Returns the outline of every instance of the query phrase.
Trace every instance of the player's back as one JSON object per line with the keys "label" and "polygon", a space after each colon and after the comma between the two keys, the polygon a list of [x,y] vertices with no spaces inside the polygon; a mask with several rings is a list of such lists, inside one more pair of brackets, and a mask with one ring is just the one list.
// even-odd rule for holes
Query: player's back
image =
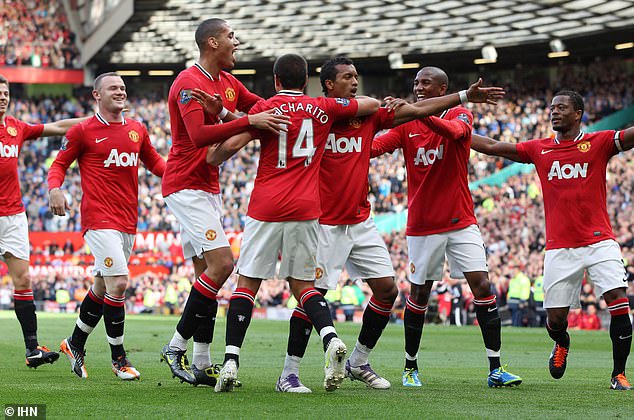
{"label": "player's back", "polygon": [[338,98],[312,98],[300,92],[283,90],[268,100],[257,104],[250,112],[255,113],[273,108],[280,114],[289,115],[291,119],[287,132],[282,132],[278,135],[259,131],[252,132],[254,137],[261,138],[261,152],[257,175],[248,210],[248,215],[258,220],[272,222],[309,220],[318,218],[321,214],[319,192],[319,167],[324,151],[324,147],[332,124],[338,120],[355,116],[357,109],[356,101]]}

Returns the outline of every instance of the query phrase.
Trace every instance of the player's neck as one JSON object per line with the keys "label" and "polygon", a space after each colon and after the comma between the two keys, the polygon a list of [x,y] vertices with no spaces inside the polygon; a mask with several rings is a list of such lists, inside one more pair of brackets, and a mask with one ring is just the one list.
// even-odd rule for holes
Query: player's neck
{"label": "player's neck", "polygon": [[99,113],[104,120],[110,123],[110,122],[121,123],[124,121],[122,112],[118,111],[114,112],[110,112],[106,110],[100,109],[99,108]]}
{"label": "player's neck", "polygon": [[204,68],[214,79],[218,79],[220,73],[222,69],[216,60],[206,57],[199,57],[198,64]]}
{"label": "player's neck", "polygon": [[0,125],[4,126],[5,124],[5,115],[7,114],[3,113],[1,114],[0,115]]}
{"label": "player's neck", "polygon": [[577,140],[581,133],[581,129],[578,126],[566,131],[557,132],[555,137],[555,141],[558,142],[574,141]]}

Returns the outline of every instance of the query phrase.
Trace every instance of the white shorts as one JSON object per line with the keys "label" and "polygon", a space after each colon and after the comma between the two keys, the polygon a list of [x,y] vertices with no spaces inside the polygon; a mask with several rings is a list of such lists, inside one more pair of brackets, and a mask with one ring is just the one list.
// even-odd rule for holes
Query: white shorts
{"label": "white shorts", "polygon": [[359,279],[363,280],[386,277],[394,277],[394,271],[389,252],[377,229],[373,219],[369,218],[363,222],[351,225],[319,225],[319,241],[317,253],[316,287],[335,291],[344,266],[352,279]]}
{"label": "white shorts", "polygon": [[441,281],[446,257],[449,264],[451,278],[462,279],[465,272],[488,272],[485,249],[482,237],[477,225],[471,225],[462,229],[436,234],[421,236],[407,236],[409,260],[409,279],[413,284],[421,285],[428,281]]}
{"label": "white shorts", "polygon": [[596,296],[601,296],[606,292],[618,288],[627,287],[626,273],[619,244],[615,241],[610,239],[583,247],[554,249],[546,251],[544,263],[544,308],[553,308],[569,307],[580,308],[580,293],[585,271],[587,280],[594,285]]}
{"label": "white shorts", "polygon": [[187,189],[179,191],[164,197],[165,202],[180,224],[181,241],[184,257],[189,260],[195,256],[202,259],[204,252],[230,246],[229,242],[223,230],[222,217],[222,201],[220,195],[198,190]]}
{"label": "white shorts", "polygon": [[88,230],[84,235],[84,240],[88,245],[95,260],[93,275],[105,277],[129,275],[128,262],[134,245],[135,235],[126,233],[111,229],[105,229],[101,230]]}
{"label": "white shorts", "polygon": [[15,215],[5,216],[0,216],[0,256],[8,252],[18,259],[29,261],[30,251],[30,247],[28,233],[28,222],[25,211]]}
{"label": "white shorts", "polygon": [[295,279],[311,281],[315,279],[316,267],[316,258],[318,239],[318,220],[279,222],[263,222],[247,216],[237,268],[238,274],[259,279],[271,279],[275,277],[276,266],[281,254],[281,259],[278,278],[283,279],[290,277]]}

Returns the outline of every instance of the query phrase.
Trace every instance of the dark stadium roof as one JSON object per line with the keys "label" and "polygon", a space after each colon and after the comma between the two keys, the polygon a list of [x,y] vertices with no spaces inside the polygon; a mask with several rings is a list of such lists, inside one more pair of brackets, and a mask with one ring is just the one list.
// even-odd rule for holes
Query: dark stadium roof
{"label": "dark stadium roof", "polygon": [[[193,34],[200,20],[211,17],[220,17],[229,21],[242,43],[239,55],[240,63],[269,61],[284,52],[299,52],[312,61],[337,54],[345,54],[351,57],[385,57],[392,53],[411,55],[474,51],[479,55],[482,47],[489,45],[499,48],[530,44],[548,45],[551,40],[560,39],[567,46],[567,40],[596,34],[617,33],[622,41],[631,41],[634,28],[634,0],[575,0],[571,1],[549,0],[532,1],[512,0],[366,0],[349,1],[328,0],[136,0],[134,4],[134,14],[92,59],[94,63],[147,63],[183,64],[198,57]],[[584,48],[592,48],[594,43],[585,41]]]}

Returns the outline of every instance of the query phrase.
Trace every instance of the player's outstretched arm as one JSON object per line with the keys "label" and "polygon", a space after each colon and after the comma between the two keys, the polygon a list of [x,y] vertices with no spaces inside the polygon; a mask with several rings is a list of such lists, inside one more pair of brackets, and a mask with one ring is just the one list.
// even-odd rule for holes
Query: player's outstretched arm
{"label": "player's outstretched arm", "polygon": [[473,83],[466,92],[466,96],[469,102],[476,103],[485,103],[494,105],[497,104],[497,101],[503,98],[505,94],[504,89],[500,87],[482,87],[482,78],[479,78],[477,82]]}
{"label": "player's outstretched arm", "polygon": [[378,111],[380,105],[380,101],[370,97],[360,96],[355,98],[357,102],[358,106],[356,116],[365,116],[370,115]]}
{"label": "player's outstretched arm", "polygon": [[634,127],[631,127],[621,131],[621,144],[623,151],[629,150],[633,148],[634,146]]}
{"label": "player's outstretched arm", "polygon": [[61,136],[65,135],[68,130],[74,125],[83,121],[91,117],[89,116],[85,117],[66,119],[61,120],[51,123],[44,124],[44,128],[41,137],[54,136]]}
{"label": "player's outstretched arm", "polygon": [[236,153],[253,139],[252,135],[248,132],[245,132],[232,137],[229,139],[219,144],[214,145],[208,148],[206,158],[206,162],[211,165],[218,166]]}
{"label": "player's outstretched arm", "polygon": [[475,134],[473,134],[472,137],[471,148],[476,151],[488,155],[497,156],[518,162],[522,162],[518,152],[516,144],[497,141],[493,139]]}

